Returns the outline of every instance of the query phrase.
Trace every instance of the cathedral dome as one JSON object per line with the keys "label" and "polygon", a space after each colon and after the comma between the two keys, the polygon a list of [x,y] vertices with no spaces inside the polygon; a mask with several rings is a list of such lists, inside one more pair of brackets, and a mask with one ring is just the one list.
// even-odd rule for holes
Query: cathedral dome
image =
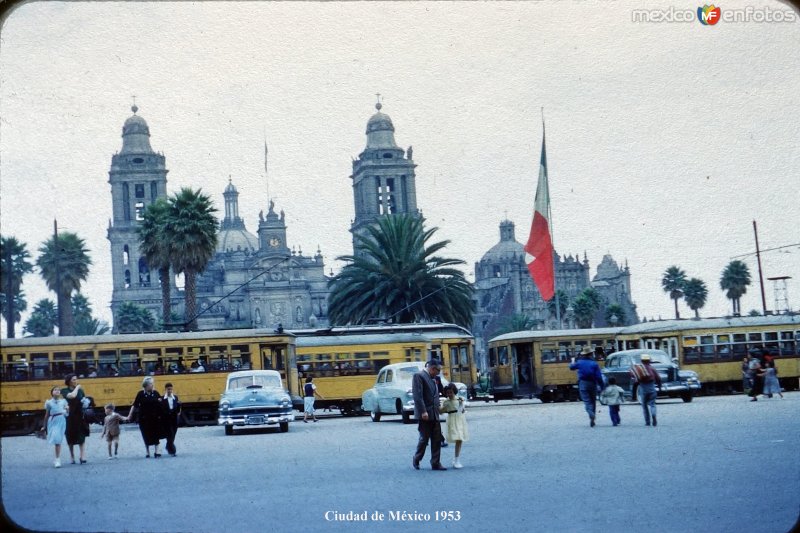
{"label": "cathedral dome", "polygon": [[368,121],[366,130],[367,138],[367,149],[381,149],[390,148],[394,149],[398,148],[394,139],[394,127],[390,117],[381,112],[382,105],[379,101],[375,106],[377,111]]}
{"label": "cathedral dome", "polygon": [[519,259],[524,257],[525,253],[522,244],[516,241],[510,241],[506,240],[498,243],[485,253],[481,259],[482,262],[486,261],[491,262],[502,262],[507,261],[513,258]]}
{"label": "cathedral dome", "polygon": [[481,259],[482,262],[486,261],[493,262],[504,262],[516,257],[517,259],[524,258],[525,253],[523,244],[516,241],[515,236],[515,224],[509,220],[505,220],[500,223],[500,242],[487,251]]}
{"label": "cathedral dome", "polygon": [[148,126],[145,120],[136,114],[138,107],[134,105],[131,109],[135,113],[124,122],[122,135],[123,141],[122,153],[153,153],[149,140],[150,135]]}
{"label": "cathedral dome", "polygon": [[249,232],[243,227],[221,229],[218,234],[218,241],[216,251],[220,253],[225,252],[245,251],[254,252],[258,247],[258,241],[257,237]]}

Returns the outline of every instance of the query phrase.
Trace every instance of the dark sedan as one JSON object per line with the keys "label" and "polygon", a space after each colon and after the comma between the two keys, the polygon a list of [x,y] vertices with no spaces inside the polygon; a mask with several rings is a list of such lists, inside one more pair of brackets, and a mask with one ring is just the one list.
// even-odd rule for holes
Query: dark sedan
{"label": "dark sedan", "polygon": [[651,357],[651,365],[659,374],[662,384],[659,391],[659,396],[667,396],[673,398],[680,397],[685,402],[691,402],[696,391],[700,389],[701,385],[696,373],[692,371],[686,371],[680,370],[677,364],[663,350],[635,349],[615,352],[608,356],[605,362],[605,367],[602,371],[607,382],[610,377],[615,377],[618,386],[624,388],[626,399],[636,401],[636,386],[630,372],[632,365],[641,364],[641,357],[644,353]]}

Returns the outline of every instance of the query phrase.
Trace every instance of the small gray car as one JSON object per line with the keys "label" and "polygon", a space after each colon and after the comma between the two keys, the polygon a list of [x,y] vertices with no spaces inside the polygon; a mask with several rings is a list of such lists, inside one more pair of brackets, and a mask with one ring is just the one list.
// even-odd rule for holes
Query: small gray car
{"label": "small gray car", "polygon": [[684,402],[691,402],[695,393],[700,390],[701,386],[697,373],[693,371],[682,371],[676,362],[670,359],[667,353],[661,350],[636,349],[616,352],[609,355],[605,361],[605,367],[602,371],[606,382],[612,376],[616,379],[617,385],[624,389],[626,399],[637,401],[637,387],[630,372],[632,366],[641,363],[642,354],[650,355],[651,365],[659,374],[662,384],[658,394],[672,398],[680,397]]}

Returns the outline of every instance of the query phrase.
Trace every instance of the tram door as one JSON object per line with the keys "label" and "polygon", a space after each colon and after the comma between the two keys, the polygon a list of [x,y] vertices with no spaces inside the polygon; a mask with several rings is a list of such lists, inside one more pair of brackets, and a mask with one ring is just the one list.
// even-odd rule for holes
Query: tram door
{"label": "tram door", "polygon": [[534,391],[534,379],[533,366],[532,347],[530,343],[522,343],[518,344],[512,344],[512,370],[514,395],[518,397],[525,396],[531,397]]}
{"label": "tram door", "polygon": [[470,344],[458,344],[454,345],[450,345],[450,375],[449,380],[464,383],[469,387],[473,385],[473,379],[471,369],[472,367],[470,353]]}

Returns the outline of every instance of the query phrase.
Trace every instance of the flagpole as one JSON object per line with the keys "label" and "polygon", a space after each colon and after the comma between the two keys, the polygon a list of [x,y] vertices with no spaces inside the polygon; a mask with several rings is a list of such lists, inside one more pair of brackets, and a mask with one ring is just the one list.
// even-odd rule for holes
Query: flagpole
{"label": "flagpole", "polygon": [[[556,318],[559,325],[559,329],[563,329],[563,324],[560,309],[560,300],[557,287],[557,265],[554,236],[554,228],[549,191],[549,174],[548,177],[548,191],[547,216],[549,223],[550,234],[553,258],[553,278],[556,312]],[[541,109],[543,132],[543,144],[542,149],[543,157],[546,158],[545,145],[545,124],[543,110],[543,106]]]}
{"label": "flagpole", "polygon": [[264,165],[265,173],[266,189],[268,204],[270,199],[269,191],[268,168],[267,159],[268,155],[268,151],[266,137],[266,133],[264,129]]}

